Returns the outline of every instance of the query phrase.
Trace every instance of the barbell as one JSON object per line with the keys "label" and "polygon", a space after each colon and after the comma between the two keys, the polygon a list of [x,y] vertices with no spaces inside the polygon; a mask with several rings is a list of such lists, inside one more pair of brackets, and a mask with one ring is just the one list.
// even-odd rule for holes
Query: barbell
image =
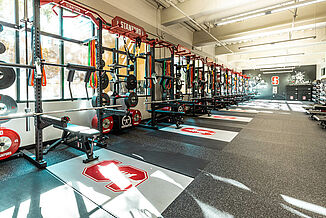
{"label": "barbell", "polygon": [[0,120],[17,119],[19,118],[34,117],[38,116],[55,114],[64,113],[77,112],[82,111],[95,110],[108,109],[113,108],[122,107],[122,105],[112,105],[110,106],[105,106],[89,108],[83,108],[73,109],[63,110],[44,112],[38,113],[32,112],[34,113],[16,113],[3,116],[0,116]]}
{"label": "barbell", "polygon": [[[128,90],[132,90],[137,88],[137,80],[136,76],[132,75],[122,75],[114,73],[113,74],[110,70],[111,73],[113,82],[116,83],[121,82],[119,83],[124,82],[126,83],[126,87]],[[128,79],[121,81],[119,80],[119,77],[125,77]]]}

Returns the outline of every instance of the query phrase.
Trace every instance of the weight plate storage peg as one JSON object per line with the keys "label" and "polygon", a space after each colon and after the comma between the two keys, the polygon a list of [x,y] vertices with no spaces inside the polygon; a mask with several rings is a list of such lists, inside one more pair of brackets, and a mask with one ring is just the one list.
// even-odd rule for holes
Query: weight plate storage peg
{"label": "weight plate storage peg", "polygon": [[10,129],[0,127],[0,160],[2,160],[8,158],[15,153],[18,149],[20,145],[20,136],[14,131]]}
{"label": "weight plate storage peg", "polygon": [[[109,106],[110,104],[110,97],[105,93],[103,93],[101,94],[102,98],[102,106]],[[93,107],[97,107],[97,104],[98,96],[93,96],[92,99],[91,103]]]}
{"label": "weight plate storage peg", "polygon": [[138,103],[138,95],[134,92],[129,92],[131,93],[127,93],[124,99],[125,103],[128,108],[132,107],[136,107]]}
{"label": "weight plate storage peg", "polygon": [[126,84],[126,88],[129,90],[133,90],[133,89],[137,88],[137,80],[135,76],[133,75],[129,75],[127,78]]}

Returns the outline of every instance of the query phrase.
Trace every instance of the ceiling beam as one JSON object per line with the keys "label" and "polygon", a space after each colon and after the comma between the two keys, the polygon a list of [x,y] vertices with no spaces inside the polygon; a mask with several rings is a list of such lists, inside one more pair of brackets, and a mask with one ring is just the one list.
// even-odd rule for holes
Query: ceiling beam
{"label": "ceiling beam", "polygon": [[[258,18],[253,18],[249,20],[244,21],[216,27],[210,29],[210,33],[217,38],[218,38],[223,42],[234,42],[244,40],[253,40],[255,34],[258,35],[264,33],[264,32],[269,34],[267,36],[271,35],[269,33],[273,31],[279,31],[283,29],[291,29],[293,19],[292,14],[286,11],[275,14],[266,15]],[[326,17],[325,15],[326,7],[326,3],[321,3],[318,5],[311,5],[298,10],[299,15],[296,19],[294,27],[296,28],[300,26],[308,25],[308,24],[312,25],[321,22],[325,22]],[[203,31],[194,32],[194,40],[193,42],[194,46],[198,46],[213,45],[214,41]]]}
{"label": "ceiling beam", "polygon": [[[275,0],[271,1],[251,0],[234,0],[230,1],[220,0],[189,0],[181,3],[177,4],[178,7],[187,14],[194,19],[209,15],[216,14],[220,14],[221,18],[229,16],[235,13],[240,13],[247,10],[254,10],[263,7],[287,1],[289,0]],[[169,7],[162,10],[161,21],[162,25],[168,26],[185,21],[186,19],[182,14],[172,7]],[[209,21],[204,19],[201,23]]]}

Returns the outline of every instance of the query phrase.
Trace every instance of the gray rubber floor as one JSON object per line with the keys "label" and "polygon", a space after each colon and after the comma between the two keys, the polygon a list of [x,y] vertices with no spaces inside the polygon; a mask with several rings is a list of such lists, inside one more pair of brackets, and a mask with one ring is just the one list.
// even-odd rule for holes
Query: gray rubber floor
{"label": "gray rubber floor", "polygon": [[[311,120],[303,113],[289,111],[285,114],[274,110],[272,114],[264,113],[255,114],[225,111],[212,113],[217,114],[233,115],[254,118],[250,123],[234,123],[230,121],[193,118],[186,118],[186,124],[190,125],[234,131],[240,133],[229,143],[215,142],[211,140],[200,138],[196,139],[190,136],[179,136],[175,134],[140,128],[111,135],[108,149],[194,178],[193,182],[187,187],[163,213],[162,216],[174,218],[179,217],[308,217],[326,217],[326,135],[326,131],[318,126],[316,122]],[[59,217],[110,217],[109,213],[79,193],[72,190],[70,196],[73,200],[74,204],[70,212],[65,205],[72,200],[60,198],[60,192],[70,189],[65,184],[50,173],[38,170],[24,159],[16,159],[1,163],[0,174],[0,184],[2,188],[2,194],[0,198],[0,212],[9,211],[13,208],[15,217],[24,217],[22,212],[24,207],[27,212],[28,217],[49,217],[46,208],[57,210]],[[82,154],[80,152],[62,145],[46,156],[49,166]],[[40,196],[46,196],[50,194],[59,193],[47,202],[38,202]],[[29,198],[33,202],[26,206]]]}
{"label": "gray rubber floor", "polygon": [[167,217],[288,217],[326,217],[326,209],[326,132],[318,126],[316,122],[309,120],[307,116],[302,113],[291,112],[290,114],[282,114],[276,113],[270,114],[258,113],[250,123],[244,127],[235,139],[216,154],[214,160],[197,176],[193,182],[170,206],[163,215]]}

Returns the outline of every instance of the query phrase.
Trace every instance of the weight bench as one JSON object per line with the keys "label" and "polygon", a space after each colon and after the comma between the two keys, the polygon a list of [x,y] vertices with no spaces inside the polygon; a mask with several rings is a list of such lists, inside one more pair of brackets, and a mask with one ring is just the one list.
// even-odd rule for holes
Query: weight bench
{"label": "weight bench", "polygon": [[326,127],[326,116],[321,116],[313,115],[313,118],[318,121],[321,123],[319,123],[322,127],[323,128],[325,129]]}
{"label": "weight bench", "polygon": [[66,127],[59,126],[55,125],[53,125],[53,127],[58,129],[63,130],[63,132],[61,138],[52,144],[47,147],[42,154],[46,154],[50,151],[56,148],[58,145],[63,144],[67,145],[83,152],[87,155],[87,159],[83,160],[84,164],[98,159],[98,156],[94,156],[93,149],[95,140],[100,134],[99,130],[88,128],[90,127],[76,125],[68,123]]}
{"label": "weight bench", "polygon": [[318,110],[308,110],[306,113],[311,116],[309,117],[313,119],[316,118],[313,116],[318,115],[322,115],[326,116],[326,112]]}
{"label": "weight bench", "polygon": [[[153,113],[157,114],[155,113],[167,115],[165,117],[161,117],[160,120],[166,119],[168,116],[171,121],[172,119],[172,124],[173,122],[176,126],[176,128],[180,128],[180,127],[183,122],[183,117],[185,114],[185,112],[173,111],[160,110],[160,109],[154,111],[150,109],[151,110],[146,110],[150,113],[151,113],[155,112]],[[156,117],[156,115],[155,114],[155,119],[160,119]]]}
{"label": "weight bench", "polygon": [[[155,110],[156,113],[164,113],[168,114],[181,115],[185,115],[185,112],[172,111],[162,110]],[[146,110],[151,113],[153,111],[151,110]]]}

